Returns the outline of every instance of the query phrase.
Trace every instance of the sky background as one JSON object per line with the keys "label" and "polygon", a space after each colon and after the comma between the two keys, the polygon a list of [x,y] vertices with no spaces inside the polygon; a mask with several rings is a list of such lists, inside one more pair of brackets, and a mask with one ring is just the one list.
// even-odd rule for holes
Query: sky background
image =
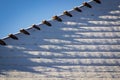
{"label": "sky background", "polygon": [[12,33],[13,34],[17,33],[21,29],[26,29],[32,25],[33,24],[40,24],[42,20],[49,20],[53,17],[52,16],[58,15],[58,16],[62,14],[64,10],[70,10],[77,6],[79,6],[84,2],[89,0],[0,0],[0,39],[4,39],[2,38],[7,37],[7,35]]}

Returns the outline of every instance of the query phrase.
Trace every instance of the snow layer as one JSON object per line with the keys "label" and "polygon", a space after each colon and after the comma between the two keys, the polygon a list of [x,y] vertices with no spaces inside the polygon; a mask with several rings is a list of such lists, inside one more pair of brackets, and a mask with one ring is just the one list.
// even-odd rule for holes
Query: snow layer
{"label": "snow layer", "polygon": [[53,25],[50,27],[44,24],[38,24],[38,25],[41,29],[40,31],[36,29],[32,28],[27,29],[27,30],[30,34],[31,35],[26,35],[22,33],[19,33],[15,35],[20,39],[18,40],[13,40],[12,38],[8,38],[4,39],[7,45],[5,46],[1,46],[0,44],[0,80],[33,80],[102,80],[119,80],[120,76],[120,13],[120,0],[101,0],[101,4],[99,4],[93,1],[92,1],[88,3],[93,7],[91,8],[87,8],[86,6],[80,7],[79,7],[82,11],[83,12],[78,12],[74,10],[70,11],[70,12],[73,16],[74,17],[70,17],[65,15],[58,16],[64,21],[60,22],[54,20],[48,21]]}

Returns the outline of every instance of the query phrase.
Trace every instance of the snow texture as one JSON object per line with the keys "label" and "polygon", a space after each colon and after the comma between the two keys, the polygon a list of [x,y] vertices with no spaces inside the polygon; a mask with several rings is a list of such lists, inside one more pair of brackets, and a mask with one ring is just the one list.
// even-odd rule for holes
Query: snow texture
{"label": "snow texture", "polygon": [[62,20],[62,22],[56,21],[57,20],[52,20],[48,21],[52,24],[52,26],[48,26],[44,24],[38,24],[41,30],[38,30],[34,28],[25,29],[30,33],[30,35],[26,35],[22,33],[19,33],[15,35],[19,38],[19,40],[15,40],[11,38],[8,38],[4,39],[4,40],[7,45],[5,46],[0,45],[0,80],[119,80],[120,78],[120,0],[101,0],[101,4],[99,4],[94,1],[89,2],[89,3],[92,7],[93,8],[89,8],[85,6],[81,6],[79,7],[82,11],[83,12],[78,12],[74,10],[68,12],[74,16],[70,17],[65,15],[61,15],[59,16]]}

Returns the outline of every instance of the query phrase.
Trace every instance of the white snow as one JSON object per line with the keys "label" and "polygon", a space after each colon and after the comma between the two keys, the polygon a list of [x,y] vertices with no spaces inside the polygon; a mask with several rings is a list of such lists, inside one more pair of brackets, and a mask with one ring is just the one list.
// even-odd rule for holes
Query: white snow
{"label": "white snow", "polygon": [[58,16],[64,21],[60,22],[54,20],[48,21],[53,25],[50,27],[44,24],[38,24],[38,25],[41,29],[40,31],[36,29],[32,28],[26,30],[30,33],[30,35],[26,35],[22,33],[19,33],[15,35],[20,39],[18,40],[13,40],[12,38],[8,38],[4,39],[7,45],[5,46],[0,45],[0,80],[102,80],[119,80],[120,76],[120,13],[120,1],[118,0],[101,0],[102,4],[99,4],[93,1],[89,2],[90,6],[91,4],[93,8],[81,7],[82,12],[78,12],[74,10],[70,11],[70,12],[73,16],[74,17],[70,17],[65,15]]}

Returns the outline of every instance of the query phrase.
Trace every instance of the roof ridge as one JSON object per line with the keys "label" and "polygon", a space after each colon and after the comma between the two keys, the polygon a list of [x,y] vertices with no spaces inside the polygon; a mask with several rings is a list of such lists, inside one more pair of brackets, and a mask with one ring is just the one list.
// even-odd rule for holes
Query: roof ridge
{"label": "roof ridge", "polygon": [[[25,35],[30,35],[30,34],[27,30],[34,28],[38,30],[41,30],[40,26],[38,26],[38,25],[43,24],[48,25],[46,26],[51,26],[53,25],[49,22],[50,20],[49,21],[45,20],[43,20],[42,23],[41,23],[37,25],[35,24],[32,25],[32,27],[25,29],[21,29],[20,32],[19,32],[15,34],[11,34],[6,37],[2,39],[0,39],[0,45],[7,45],[5,41],[3,40],[10,38],[11,38],[15,40],[19,40],[19,39],[16,35],[20,33],[27,34]],[[81,6],[80,4],[80,6],[76,7],[69,11],[64,11],[63,14],[62,14],[58,16],[57,15],[53,16],[51,20],[55,20],[61,22],[62,22],[62,20],[64,19],[60,18],[60,16],[65,15],[69,17],[73,17],[73,15],[69,12],[74,10],[78,12],[82,12],[81,8],[85,6],[89,8],[92,8],[92,5],[88,4],[93,1],[99,4],[101,4],[101,0],[91,0],[87,2],[83,2]]]}

